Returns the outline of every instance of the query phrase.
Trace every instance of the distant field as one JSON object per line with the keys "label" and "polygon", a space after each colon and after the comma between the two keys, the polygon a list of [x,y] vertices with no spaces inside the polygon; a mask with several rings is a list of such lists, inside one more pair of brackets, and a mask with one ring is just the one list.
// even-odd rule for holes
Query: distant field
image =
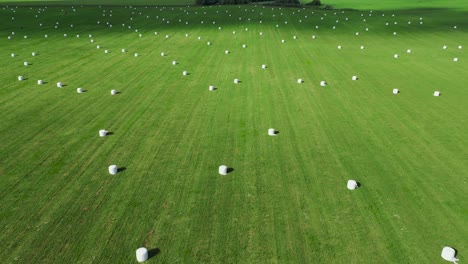
{"label": "distant field", "polygon": [[58,0],[57,1],[51,0],[44,1],[38,0],[0,0],[0,4],[4,3],[8,4],[27,5],[73,5],[134,5],[193,5],[195,2],[195,0],[131,0],[133,1],[125,0],[114,0],[110,1],[104,0],[68,0],[70,1]]}
{"label": "distant field", "polygon": [[[360,1],[354,0],[322,0],[322,4],[329,4],[336,8],[349,8],[365,10],[395,10],[420,8],[452,8],[457,9],[468,10],[468,1],[464,0],[397,0],[364,0]],[[306,0],[303,2],[310,2],[312,1]]]}
{"label": "distant field", "polygon": [[[135,263],[135,250],[142,245],[159,253],[146,263],[373,263],[448,263],[440,257],[442,246],[457,248],[461,264],[468,260],[468,136],[468,39],[467,12],[458,10],[346,11],[316,11],[291,8],[236,7],[64,7],[0,7],[0,225],[0,263]],[[356,179],[362,186],[352,192],[345,187],[348,179]],[[233,169],[227,176],[219,176],[217,167],[224,164]],[[115,163],[122,171],[109,176],[108,167]],[[100,139],[98,130],[107,128],[112,134]],[[270,127],[280,132],[274,138],[266,134]],[[86,91],[80,95],[75,91],[79,86]],[[57,89],[56,82],[63,82],[65,87]],[[111,96],[111,88],[122,93]],[[442,97],[433,96],[434,91],[441,91]],[[218,89],[209,92],[210,84]],[[396,87],[401,93],[391,94]]]}

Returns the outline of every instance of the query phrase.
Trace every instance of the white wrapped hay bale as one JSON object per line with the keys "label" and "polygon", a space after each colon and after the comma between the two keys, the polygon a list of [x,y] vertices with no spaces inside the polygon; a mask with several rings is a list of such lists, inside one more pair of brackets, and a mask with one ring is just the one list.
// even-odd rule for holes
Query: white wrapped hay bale
{"label": "white wrapped hay bale", "polygon": [[348,180],[347,184],[347,188],[350,190],[355,190],[358,186],[357,182],[354,180]]}
{"label": "white wrapped hay bale", "polygon": [[166,56],[165,52],[161,52],[161,55],[162,57]]}
{"label": "white wrapped hay bale", "polygon": [[62,88],[63,86],[62,82],[58,82],[57,85],[58,88]]}
{"label": "white wrapped hay bale", "polygon": [[239,79],[234,79],[234,84],[238,84],[239,83]]}
{"label": "white wrapped hay bale", "polygon": [[214,91],[215,87],[211,85],[209,87],[209,91]]}
{"label": "white wrapped hay bale", "polygon": [[41,85],[45,82],[42,80],[38,80],[37,83],[39,85]]}
{"label": "white wrapped hay bale", "polygon": [[94,43],[94,39],[91,39],[90,42],[93,43]]}
{"label": "white wrapped hay bale", "polygon": [[117,90],[111,90],[111,95],[116,95],[118,93]]}
{"label": "white wrapped hay bale", "polygon": [[412,52],[412,50],[411,49],[407,49],[407,52],[408,54]]}
{"label": "white wrapped hay bale", "polygon": [[398,54],[394,54],[394,56],[392,56],[396,59],[400,57],[399,56]]}
{"label": "white wrapped hay bale", "polygon": [[247,47],[245,43],[244,45],[243,43],[242,48],[246,48]]}
{"label": "white wrapped hay bale", "polygon": [[102,47],[99,45],[97,45],[96,48],[99,49]]}
{"label": "white wrapped hay bale", "polygon": [[177,65],[177,61],[172,61],[172,65]]}
{"label": "white wrapped hay bale", "polygon": [[299,84],[303,83],[303,79],[297,79],[297,83]]}
{"label": "white wrapped hay bale", "polygon": [[36,52],[32,52],[31,54],[33,57],[37,55]]}
{"label": "white wrapped hay bale", "polygon": [[458,62],[460,60],[458,58],[454,58],[453,60],[454,62]]}
{"label": "white wrapped hay bale", "polygon": [[293,36],[293,40],[294,38],[296,41],[297,37],[298,36]]}
{"label": "white wrapped hay bale", "polygon": [[207,45],[211,45],[211,42],[207,42]]}
{"label": "white wrapped hay bale", "polygon": [[140,54],[136,53],[135,52],[134,57],[139,57],[139,55]]}
{"label": "white wrapped hay bale", "polygon": [[187,76],[188,75],[188,71],[183,71],[183,76]]}
{"label": "white wrapped hay bale", "polygon": [[126,52],[126,49],[122,48],[124,49],[121,49],[121,52],[124,53]]}
{"label": "white wrapped hay bale", "polygon": [[363,50],[366,48],[364,46],[360,46],[360,49]]}
{"label": "white wrapped hay bale", "polygon": [[274,128],[270,128],[269,130],[268,128],[268,135],[271,136],[276,136],[276,132]]}
{"label": "white wrapped hay bale", "polygon": [[352,76],[352,80],[354,81],[358,80],[358,77],[356,76]]}
{"label": "white wrapped hay bale", "polygon": [[262,64],[262,69],[266,69],[267,67],[267,65],[266,64]]}
{"label": "white wrapped hay bale", "polygon": [[225,50],[225,54],[228,54],[231,53],[227,50]]}
{"label": "white wrapped hay bale", "polygon": [[283,43],[285,43],[285,40],[283,39],[280,41]]}
{"label": "white wrapped hay bale", "polygon": [[148,260],[148,250],[146,248],[142,247],[136,250],[136,258],[138,262],[143,262],[147,260]]}
{"label": "white wrapped hay bale", "polygon": [[81,88],[77,88],[77,93],[83,93],[83,89]]}
{"label": "white wrapped hay bale", "polygon": [[440,96],[440,91],[435,91],[433,95],[437,97]]}
{"label": "white wrapped hay bale", "polygon": [[115,175],[116,174],[118,170],[116,165],[110,165],[108,168],[108,170],[111,175]]}
{"label": "white wrapped hay bale", "polygon": [[328,85],[327,84],[325,81],[321,81],[320,84],[320,86],[324,87]]}
{"label": "white wrapped hay bale", "polygon": [[99,136],[101,137],[105,137],[107,135],[107,131],[103,129],[99,130]]}
{"label": "white wrapped hay bale", "polygon": [[165,37],[166,39],[170,38],[170,35],[166,35]]}
{"label": "white wrapped hay bale", "polygon": [[395,88],[392,90],[393,95],[394,94],[398,94],[399,93],[399,89]]}
{"label": "white wrapped hay bale", "polygon": [[462,49],[462,46],[460,45],[459,44],[458,49]]}
{"label": "white wrapped hay bale", "polygon": [[11,57],[16,57],[16,55],[17,54],[13,53],[12,52]]}
{"label": "white wrapped hay bale", "polygon": [[25,66],[29,66],[29,62],[24,62],[23,65]]}
{"label": "white wrapped hay bale", "polygon": [[227,175],[227,167],[226,165],[222,165],[220,166],[219,167],[219,174],[222,175]]}
{"label": "white wrapped hay bale", "polygon": [[447,47],[445,44],[443,47],[444,50],[448,48]]}
{"label": "white wrapped hay bale", "polygon": [[456,253],[455,249],[451,248],[452,247],[445,246],[442,251],[441,253],[441,257],[445,260],[450,261],[454,263],[457,263],[458,259],[456,257]]}

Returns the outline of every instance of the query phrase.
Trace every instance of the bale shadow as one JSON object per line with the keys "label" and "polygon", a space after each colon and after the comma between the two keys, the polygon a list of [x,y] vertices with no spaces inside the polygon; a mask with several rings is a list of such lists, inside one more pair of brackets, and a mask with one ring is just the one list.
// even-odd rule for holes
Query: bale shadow
{"label": "bale shadow", "polygon": [[25,78],[24,76],[23,81],[29,80],[28,79],[30,78]]}
{"label": "bale shadow", "polygon": [[281,132],[276,130],[275,130],[274,133],[276,135],[277,135]]}
{"label": "bale shadow", "polygon": [[363,185],[361,183],[356,181],[357,187],[358,188],[359,188]]}
{"label": "bale shadow", "polygon": [[234,168],[227,168],[227,172],[228,174],[234,171]]}
{"label": "bale shadow", "polygon": [[150,249],[148,252],[148,259],[152,259],[151,258],[156,256],[157,255],[161,252],[159,248],[152,248],[154,249]]}
{"label": "bale shadow", "polygon": [[82,93],[88,92],[88,90],[82,90]]}
{"label": "bale shadow", "polygon": [[128,168],[124,167],[119,167],[117,170],[117,172],[122,172],[126,170]]}
{"label": "bale shadow", "polygon": [[113,135],[114,133],[115,132],[111,132],[107,131],[106,136],[109,135]]}

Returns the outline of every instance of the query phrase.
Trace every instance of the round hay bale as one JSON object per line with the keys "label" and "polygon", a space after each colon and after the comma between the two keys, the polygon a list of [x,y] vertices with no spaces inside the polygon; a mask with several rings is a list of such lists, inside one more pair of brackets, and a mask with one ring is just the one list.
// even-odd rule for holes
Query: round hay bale
{"label": "round hay bale", "polygon": [[234,79],[234,84],[238,84],[239,83],[239,79]]}
{"label": "round hay bale", "polygon": [[327,84],[325,81],[321,81],[320,84],[320,86],[324,87],[328,85]]}
{"label": "round hay bale", "polygon": [[221,165],[220,167],[219,165],[219,170],[218,170],[220,175],[227,175],[227,166],[225,165]]}
{"label": "round hay bale", "polygon": [[276,136],[276,132],[274,128],[269,128],[268,131],[268,135],[271,136]]}
{"label": "round hay bale", "polygon": [[399,89],[395,88],[392,90],[393,95],[394,94],[398,94],[399,93]]}
{"label": "round hay bale", "polygon": [[81,88],[77,88],[77,93],[83,93],[83,89]]}
{"label": "round hay bale", "polygon": [[352,80],[354,81],[358,80],[358,77],[356,76],[352,76]]}
{"label": "round hay bale", "polygon": [[446,246],[445,246],[442,251],[441,253],[441,257],[445,260],[452,262],[456,264],[458,260],[456,257],[456,250],[450,247]]}
{"label": "round hay bale", "polygon": [[454,58],[453,60],[454,62],[458,62],[460,60],[458,58]]}
{"label": "round hay bale", "polygon": [[211,85],[209,87],[209,91],[214,91],[215,87]]}
{"label": "round hay bale", "polygon": [[29,66],[29,62],[24,62],[23,65],[25,66]]}
{"label": "round hay bale", "polygon": [[358,188],[358,184],[357,183],[355,180],[348,180],[347,184],[347,188],[350,190],[356,190],[354,189]]}
{"label": "round hay bale", "polygon": [[303,82],[303,79],[297,79],[297,83],[300,84],[304,83]]}
{"label": "round hay bale", "polygon": [[136,258],[139,263],[140,261],[140,263],[145,261],[148,260],[148,251],[145,247],[141,247],[136,250]]}
{"label": "round hay bale", "polygon": [[398,54],[394,54],[394,56],[392,56],[396,59],[400,57],[399,56]]}
{"label": "round hay bale", "polygon": [[264,63],[262,66],[262,69],[266,69],[267,67],[266,63],[265,65]]}
{"label": "round hay bale", "polygon": [[117,174],[118,170],[116,165],[110,165],[108,168],[109,173],[112,175],[113,175]]}
{"label": "round hay bale", "polygon": [[126,51],[126,49],[124,48],[120,50],[122,51],[120,52],[125,53]]}
{"label": "round hay bale", "polygon": [[187,76],[188,75],[188,71],[183,71],[183,76]]}
{"label": "round hay bale", "polygon": [[38,80],[37,83],[39,85],[41,85],[45,82],[42,80]]}
{"label": "round hay bale", "polygon": [[117,90],[111,90],[111,95],[116,95],[118,93]]}
{"label": "round hay bale", "polygon": [[57,82],[57,84],[56,84],[58,88],[62,88],[63,87],[63,83],[61,82]]}
{"label": "round hay bale", "polygon": [[24,79],[24,77],[22,76],[18,76],[18,81],[23,81]]}
{"label": "round hay bale", "polygon": [[134,57],[139,57],[139,54],[138,53],[134,53]]}
{"label": "round hay bale", "polygon": [[103,129],[99,130],[99,136],[101,137],[105,137],[107,135],[107,131]]}
{"label": "round hay bale", "polygon": [[177,65],[177,61],[172,61],[172,65]]}
{"label": "round hay bale", "polygon": [[435,91],[433,95],[437,97],[440,96],[440,91]]}

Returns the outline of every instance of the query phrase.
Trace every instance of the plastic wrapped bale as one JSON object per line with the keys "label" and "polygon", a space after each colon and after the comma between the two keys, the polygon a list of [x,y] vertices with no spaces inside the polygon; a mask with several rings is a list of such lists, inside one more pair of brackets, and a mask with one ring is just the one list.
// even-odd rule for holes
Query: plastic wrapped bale
{"label": "plastic wrapped bale", "polygon": [[107,131],[103,129],[99,130],[99,136],[101,137],[105,137],[107,135]]}
{"label": "plastic wrapped bale", "polygon": [[121,49],[121,52],[124,53],[126,52],[126,49]]}
{"label": "plastic wrapped bale", "polygon": [[244,45],[243,43],[242,48],[246,48],[247,47],[245,43]]}
{"label": "plastic wrapped bale", "polygon": [[18,76],[18,81],[23,81],[24,79],[24,77],[22,76]]}
{"label": "plastic wrapped bale", "polygon": [[341,49],[342,49],[342,46],[340,45],[336,48]]}
{"label": "plastic wrapped bale", "polygon": [[29,62],[24,62],[23,65],[25,66],[29,66]]}
{"label": "plastic wrapped bale", "polygon": [[274,128],[270,128],[269,130],[268,128],[268,135],[271,136],[276,136],[276,133]]}
{"label": "plastic wrapped bale", "polygon": [[411,53],[412,52],[411,49],[407,49],[407,53]]}
{"label": "plastic wrapped bale", "polygon": [[140,54],[136,53],[135,52],[134,57],[139,57],[139,55]]}
{"label": "plastic wrapped bale", "polygon": [[11,57],[16,57],[16,55],[17,54],[13,53],[12,52]]}
{"label": "plastic wrapped bale", "polygon": [[48,38],[48,35],[46,34],[45,33],[44,38]]}
{"label": "plastic wrapped bale", "polygon": [[81,88],[77,88],[77,93],[83,93],[83,89]]}
{"label": "plastic wrapped bale", "polygon": [[296,41],[297,37],[298,36],[293,36],[293,40],[294,38]]}
{"label": "plastic wrapped bale", "polygon": [[394,54],[394,56],[392,56],[396,59],[400,57],[399,56],[398,54]]}
{"label": "plastic wrapped bale", "polygon": [[45,82],[42,80],[38,80],[37,83],[39,85],[41,85]]}
{"label": "plastic wrapped bale", "polygon": [[211,42],[207,42],[207,45],[211,45]]}
{"label": "plastic wrapped bale", "polygon": [[148,250],[146,248],[142,247],[136,250],[136,258],[138,262],[143,262],[147,260],[148,260]]}
{"label": "plastic wrapped bale", "polygon": [[225,50],[225,54],[228,54],[231,53],[227,50]]}
{"label": "plastic wrapped bale", "polygon": [[359,34],[359,32],[356,32],[355,35],[358,36]]}
{"label": "plastic wrapped bale", "polygon": [[36,52],[32,52],[31,54],[32,56],[36,56],[37,55]]}
{"label": "plastic wrapped bale", "polygon": [[171,37],[168,35],[165,36],[166,40],[167,39]]}
{"label": "plastic wrapped bale", "polygon": [[58,82],[57,85],[58,88],[62,88],[63,86],[62,82]]}
{"label": "plastic wrapped bale", "polygon": [[210,87],[209,85],[209,91],[214,91],[215,87],[211,85]]}
{"label": "plastic wrapped bale", "polygon": [[91,39],[90,42],[93,43],[94,43],[94,39]]}
{"label": "plastic wrapped bale", "polygon": [[177,61],[172,61],[172,65],[177,65]]}
{"label": "plastic wrapped bale", "polygon": [[392,90],[393,94],[398,94],[399,92],[400,91],[396,88],[395,88]]}
{"label": "plastic wrapped bale", "polygon": [[117,94],[117,90],[111,90],[111,95],[116,95]]}
{"label": "plastic wrapped bale", "polygon": [[462,46],[460,45],[459,44],[458,49],[462,49]]}
{"label": "plastic wrapped bale", "polygon": [[281,40],[282,43],[286,43],[285,42],[284,38],[283,40]]}
{"label": "plastic wrapped bale", "polygon": [[163,57],[166,55],[163,51],[161,54],[162,58]]}
{"label": "plastic wrapped bale", "polygon": [[445,45],[444,44],[443,49],[447,49],[447,46]]}
{"label": "plastic wrapped bale", "polygon": [[440,96],[440,91],[435,91],[433,95],[437,97]]}
{"label": "plastic wrapped bale", "polygon": [[320,86],[324,87],[328,84],[324,81],[321,81],[320,84]]}
{"label": "plastic wrapped bale", "polygon": [[118,174],[117,173],[118,170],[116,165],[110,165],[108,168],[109,173],[112,175]]}
{"label": "plastic wrapped bale", "polygon": [[265,65],[264,63],[262,66],[262,69],[266,69],[267,67],[266,63]]}
{"label": "plastic wrapped bale", "polygon": [[226,165],[222,165],[220,166],[219,167],[219,174],[222,175],[227,175],[227,167]]}
{"label": "plastic wrapped bale", "polygon": [[360,49],[363,50],[366,48],[364,46],[360,46]]}
{"label": "plastic wrapped bale", "polygon": [[99,45],[97,45],[96,48],[99,49],[102,47]]}
{"label": "plastic wrapped bale", "polygon": [[454,58],[453,60],[454,62],[458,62],[460,60],[458,58]]}
{"label": "plastic wrapped bale", "polygon": [[441,253],[441,257],[445,260],[450,261],[454,263],[457,263],[458,259],[456,257],[456,253],[455,249],[451,248],[452,247],[445,246],[442,251]]}
{"label": "plastic wrapped bale", "polygon": [[188,71],[183,71],[183,76],[187,76],[188,75]]}
{"label": "plastic wrapped bale", "polygon": [[355,190],[358,186],[357,182],[354,180],[348,180],[347,184],[347,188],[350,190]]}
{"label": "plastic wrapped bale", "polygon": [[352,76],[352,80],[354,81],[358,80],[358,77],[356,76]]}
{"label": "plastic wrapped bale", "polygon": [[297,83],[299,84],[303,83],[303,79],[297,79]]}
{"label": "plastic wrapped bale", "polygon": [[103,51],[107,54],[108,52],[109,54],[109,50],[108,50]]}
{"label": "plastic wrapped bale", "polygon": [[314,35],[313,34],[312,39],[316,39],[316,36]]}
{"label": "plastic wrapped bale", "polygon": [[239,79],[234,79],[234,83],[237,84],[239,83]]}

